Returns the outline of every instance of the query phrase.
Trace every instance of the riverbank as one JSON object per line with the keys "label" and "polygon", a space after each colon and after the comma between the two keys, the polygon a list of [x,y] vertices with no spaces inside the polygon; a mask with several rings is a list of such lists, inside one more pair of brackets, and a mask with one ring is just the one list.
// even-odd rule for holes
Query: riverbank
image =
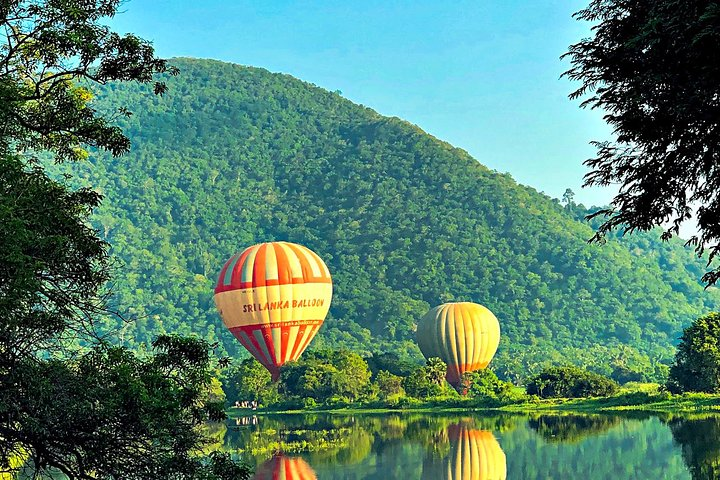
{"label": "riverbank", "polygon": [[653,413],[679,413],[720,412],[720,394],[689,393],[678,395],[671,395],[667,393],[652,393],[636,391],[608,397],[577,399],[544,399],[499,406],[491,406],[467,405],[460,405],[456,402],[446,405],[440,405],[435,402],[401,407],[369,405],[360,404],[333,408],[320,406],[312,408],[295,410],[282,410],[270,408],[260,408],[256,410],[239,408],[232,408],[227,411],[229,419],[252,415],[302,414],[315,413],[350,414],[417,413],[461,413],[465,412],[516,413],[550,412],[555,411],[583,413],[595,413],[629,411],[637,411]]}

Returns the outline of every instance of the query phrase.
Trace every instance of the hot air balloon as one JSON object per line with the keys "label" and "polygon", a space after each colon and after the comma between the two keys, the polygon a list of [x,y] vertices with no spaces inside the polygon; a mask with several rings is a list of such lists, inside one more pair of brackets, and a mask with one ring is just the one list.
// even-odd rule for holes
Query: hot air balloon
{"label": "hot air balloon", "polygon": [[304,246],[286,242],[271,242],[252,246],[230,258],[221,270],[214,296],[215,302],[225,325],[250,353],[269,370],[275,382],[279,377],[279,369],[284,363],[296,360],[306,348],[321,326],[330,306],[332,295],[332,284],[329,270],[319,256]]}
{"label": "hot air balloon", "polygon": [[447,364],[446,380],[460,392],[463,373],[485,368],[490,362],[498,347],[500,336],[499,322],[490,310],[481,305],[468,302],[442,304],[432,309],[419,321],[416,335],[419,347],[426,358],[439,357]]}
{"label": "hot air balloon", "polygon": [[462,424],[456,424],[448,426],[448,435],[450,443],[450,453],[441,463],[433,462],[424,462],[422,480],[505,480],[507,476],[506,456],[492,433],[488,431],[478,430]]}
{"label": "hot air balloon", "polygon": [[257,470],[251,480],[317,480],[316,474],[308,464],[301,457],[288,457],[281,454],[278,454],[261,465]]}

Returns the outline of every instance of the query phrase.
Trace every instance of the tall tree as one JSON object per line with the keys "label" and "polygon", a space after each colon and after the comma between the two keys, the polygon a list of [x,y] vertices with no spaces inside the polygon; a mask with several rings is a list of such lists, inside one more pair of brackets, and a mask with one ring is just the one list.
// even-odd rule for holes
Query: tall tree
{"label": "tall tree", "polygon": [[[565,74],[569,79],[582,81],[582,86],[571,94],[571,98],[586,97],[581,106],[601,109],[606,112],[604,118],[614,129],[615,141],[594,141],[598,156],[585,162],[592,170],[585,178],[585,186],[619,184],[620,190],[613,200],[611,206],[592,215],[606,215],[594,238],[598,240],[617,227],[624,232],[643,231],[659,226],[664,228],[664,240],[678,234],[681,224],[695,216],[699,233],[690,239],[700,255],[708,247],[710,263],[720,251],[720,92],[720,63],[716,60],[720,46],[720,6],[713,0],[678,1],[674,0],[593,0],[587,8],[577,13],[576,18],[595,23],[592,36],[571,46],[567,54],[573,66]],[[703,275],[703,281],[713,285],[720,277],[720,266]]]}
{"label": "tall tree", "polygon": [[[107,312],[105,283],[110,277],[108,246],[88,224],[88,217],[102,197],[87,187],[74,190],[47,175],[35,155],[50,155],[57,161],[82,160],[89,145],[119,155],[129,150],[129,141],[113,123],[114,114],[101,115],[91,107],[88,85],[114,80],[152,83],[154,74],[173,70],[155,56],[151,44],[132,35],[118,36],[100,21],[115,14],[120,0],[0,0],[0,253],[0,473],[15,473],[21,466],[37,478],[51,478],[58,472],[70,479],[246,479],[249,471],[220,453],[202,457],[201,450],[206,443],[196,428],[204,421],[223,417],[223,408],[206,392],[212,386],[210,345],[199,339],[158,336],[150,353],[140,356],[102,340],[95,331],[98,318]],[[154,83],[155,94],[164,92],[164,84]],[[117,114],[131,114],[120,106]]]}
{"label": "tall tree", "polygon": [[669,390],[675,393],[687,391],[694,391],[712,393],[720,393],[720,313],[711,313],[696,320],[692,325],[685,329],[678,345],[674,364],[671,366],[667,385]]}

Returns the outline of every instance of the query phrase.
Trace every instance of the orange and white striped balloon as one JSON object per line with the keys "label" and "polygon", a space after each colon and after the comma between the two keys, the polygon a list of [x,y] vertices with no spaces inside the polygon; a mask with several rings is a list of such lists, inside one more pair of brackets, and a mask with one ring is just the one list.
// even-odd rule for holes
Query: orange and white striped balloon
{"label": "orange and white striped balloon", "polygon": [[253,246],[230,258],[221,271],[215,290],[215,302],[225,325],[252,355],[271,372],[274,381],[279,378],[279,368],[287,362],[296,360],[307,347],[320,328],[329,310],[332,296],[332,281],[328,268],[319,256],[306,247],[288,242],[270,242]]}

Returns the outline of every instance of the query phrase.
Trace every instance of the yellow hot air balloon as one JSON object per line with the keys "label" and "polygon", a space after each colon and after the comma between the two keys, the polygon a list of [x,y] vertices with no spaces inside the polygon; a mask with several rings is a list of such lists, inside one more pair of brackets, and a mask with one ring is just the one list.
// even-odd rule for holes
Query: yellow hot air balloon
{"label": "yellow hot air balloon", "polygon": [[424,463],[422,480],[505,480],[507,476],[506,456],[499,444],[491,432],[473,429],[465,425],[457,424],[448,426],[448,435],[450,443],[450,454],[440,463]]}
{"label": "yellow hot air balloon", "polygon": [[300,457],[288,457],[279,453],[261,465],[257,470],[252,480],[317,480],[316,474],[310,466]]}
{"label": "yellow hot air balloon", "polygon": [[284,363],[296,360],[306,348],[321,326],[328,312],[332,296],[332,283],[329,270],[320,257],[306,247],[288,242],[272,242],[252,246],[230,258],[221,270],[214,296],[215,302],[225,325],[252,355],[270,371],[274,380],[279,379],[279,369]]}
{"label": "yellow hot air balloon", "polygon": [[426,358],[439,357],[447,364],[446,380],[460,391],[463,373],[485,368],[490,362],[498,347],[500,338],[500,329],[498,320],[489,309],[481,305],[468,302],[442,304],[432,309],[419,321],[416,335],[419,347]]}

